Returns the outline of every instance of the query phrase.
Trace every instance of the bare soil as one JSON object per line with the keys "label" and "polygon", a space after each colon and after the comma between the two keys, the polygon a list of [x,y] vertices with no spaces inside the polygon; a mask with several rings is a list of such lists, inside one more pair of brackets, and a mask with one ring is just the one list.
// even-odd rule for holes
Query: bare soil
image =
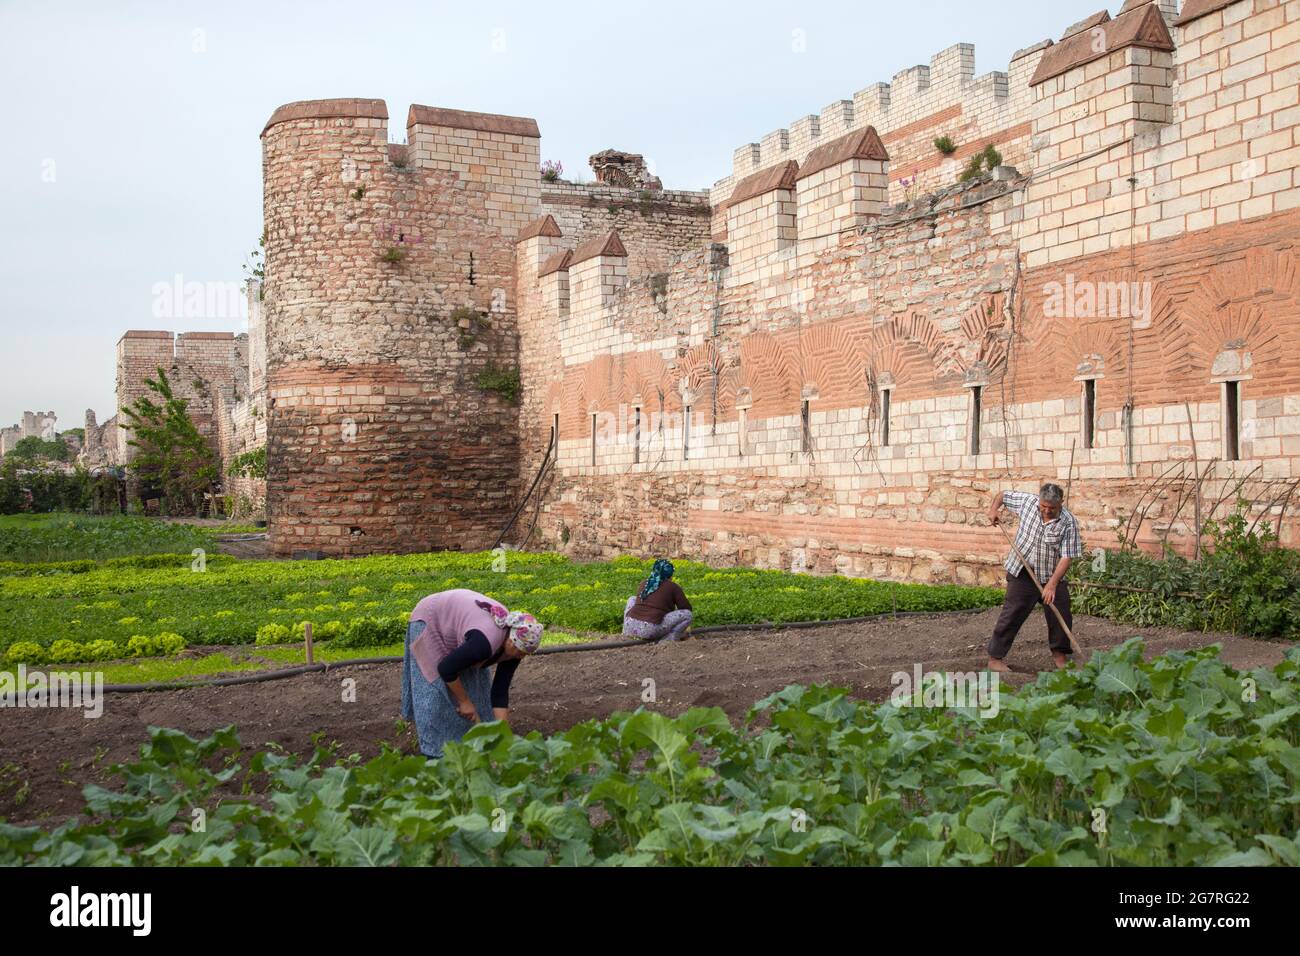
{"label": "bare soil", "polygon": [[[888,699],[893,673],[912,669],[974,671],[986,665],[985,647],[999,610],[970,615],[902,618],[806,629],[716,633],[685,642],[606,651],[547,655],[524,662],[513,683],[511,722],[517,732],[555,733],[588,719],[642,706],[643,681],[653,680],[657,701],[647,705],[673,716],[693,706],[718,706],[736,721],[757,700],[790,684],[826,683],[850,688],[856,697],[878,701]],[[150,726],[172,727],[198,737],[234,723],[245,746],[260,748],[272,743],[293,752],[311,753],[314,736],[344,755],[374,756],[383,741],[412,753],[418,750],[413,729],[398,730],[400,664],[354,666],[258,684],[108,696],[102,717],[91,720],[72,710],[6,710],[0,718],[0,817],[15,823],[57,824],[82,809],[81,788],[91,782],[114,787],[108,766],[135,758]],[[1187,633],[1165,628],[1142,629],[1079,616],[1075,632],[1086,649],[1110,647],[1140,633],[1151,655],[1221,643],[1223,660],[1239,670],[1281,662],[1286,645],[1219,634]],[[1027,623],[1008,659],[1013,686],[1032,681],[1039,670],[1052,668],[1043,619],[1038,614]],[[342,680],[354,678],[356,703],[343,703]]]}

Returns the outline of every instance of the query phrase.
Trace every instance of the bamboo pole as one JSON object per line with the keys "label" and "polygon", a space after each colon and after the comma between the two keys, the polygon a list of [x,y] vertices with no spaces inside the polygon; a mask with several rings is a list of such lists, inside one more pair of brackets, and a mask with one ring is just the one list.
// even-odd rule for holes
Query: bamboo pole
{"label": "bamboo pole", "polygon": [[1074,464],[1077,441],[1077,439],[1072,441],[1067,480],[1067,485],[1065,491],[1065,497],[1063,507],[1068,507],[1072,487]]}
{"label": "bamboo pole", "polygon": [[[1074,586],[1078,588],[1093,588],[1131,593],[1152,594],[1161,594],[1156,589],[1132,587],[1085,580],[1075,581]],[[1206,595],[1188,592],[1171,592],[1171,596],[1188,599],[1201,600],[1208,600]]]}
{"label": "bamboo pole", "polygon": [[305,652],[306,656],[306,663],[310,665],[314,663],[313,650],[312,622],[305,622],[304,627]]}
{"label": "bamboo pole", "polygon": [[1194,532],[1195,536],[1194,549],[1194,558],[1199,562],[1201,555],[1202,511],[1201,494],[1201,482],[1198,447],[1194,427],[1195,423],[1192,417],[1190,402],[1185,402],[1185,410],[1188,418],[1194,465],[1196,473],[1194,511]]}

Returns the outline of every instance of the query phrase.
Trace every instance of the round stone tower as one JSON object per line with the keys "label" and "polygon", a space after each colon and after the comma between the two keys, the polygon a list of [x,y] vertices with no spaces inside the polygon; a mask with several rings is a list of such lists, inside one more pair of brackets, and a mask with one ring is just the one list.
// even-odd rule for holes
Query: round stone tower
{"label": "round stone tower", "polygon": [[293,103],[277,109],[262,132],[264,181],[266,370],[268,402],[268,521],[274,553],[317,552],[330,556],[446,549],[474,550],[489,546],[508,517],[517,483],[517,411],[503,382],[518,365],[513,262],[515,236],[540,211],[539,134],[534,120],[411,106],[404,145],[389,144],[387,109],[383,100],[341,99]]}

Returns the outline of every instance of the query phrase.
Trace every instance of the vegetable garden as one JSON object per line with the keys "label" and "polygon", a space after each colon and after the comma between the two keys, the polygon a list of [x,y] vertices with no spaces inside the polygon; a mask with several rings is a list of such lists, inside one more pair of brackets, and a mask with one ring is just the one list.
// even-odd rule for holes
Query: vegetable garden
{"label": "vegetable garden", "polygon": [[[369,762],[337,761],[324,748],[305,759],[283,753],[242,751],[233,727],[201,740],[155,728],[138,761],[120,768],[122,790],[86,787],[86,816],[49,831],[0,824],[0,862],[69,865],[705,864],[838,865],[1300,865],[1300,760],[1296,649],[1277,667],[1238,674],[1217,659],[1215,647],[1144,661],[1136,639],[1076,670],[1048,673],[1017,694],[1004,693],[998,716],[983,720],[975,710],[872,705],[827,687],[790,687],[759,702],[739,730],[717,709],[695,708],[673,719],[647,709],[584,723],[549,738],[516,735],[503,723],[481,724],[437,762],[388,750]],[[196,808],[207,813],[203,833],[189,826]]]}
{"label": "vegetable garden", "polygon": [[[1213,646],[1144,659],[1142,640],[1132,639],[1072,670],[1046,673],[1016,691],[1003,686],[996,715],[971,707],[903,707],[857,699],[815,677],[767,695],[737,724],[715,706],[600,710],[525,735],[500,722],[480,725],[433,763],[383,742],[369,759],[325,745],[295,750],[241,745],[237,727],[194,735],[152,726],[141,752],[85,786],[73,817],[52,828],[0,824],[0,864],[105,865],[372,865],[402,864],[613,865],[1300,865],[1300,650],[1291,647],[1280,664],[1233,670]],[[98,662],[97,671],[151,665],[151,680],[300,663],[302,624],[311,621],[324,661],[400,652],[407,614],[420,596],[444,588],[471,587],[542,617],[555,641],[587,640],[619,630],[624,601],[649,568],[636,558],[580,565],[556,554],[441,554],[304,562],[241,561],[218,554],[212,530],[129,519],[73,519],[0,519],[0,654],[8,668]],[[1080,604],[1125,618],[1126,608],[1144,608],[1143,623],[1221,624],[1278,636],[1287,635],[1293,555],[1243,540],[1198,563],[1123,554],[1088,578],[1109,588],[1081,589]],[[988,609],[1001,602],[999,590],[898,584],[680,563],[676,566],[703,626],[836,620],[877,614]],[[396,674],[376,677],[372,723],[396,710]],[[967,647],[965,637],[935,646],[936,661]],[[1186,596],[1183,589],[1215,588],[1212,602]],[[206,647],[208,657],[176,656],[187,647]],[[139,666],[101,663],[145,657]],[[545,698],[541,684],[520,693]]]}
{"label": "vegetable garden", "polygon": [[[513,608],[531,611],[549,627],[588,635],[614,634],[620,631],[624,602],[648,571],[649,562],[630,558],[580,565],[558,555],[509,552],[502,555],[449,553],[345,560],[287,562],[243,561],[213,553],[197,564],[191,553],[153,554],[94,561],[0,565],[0,652],[8,666],[99,661],[177,651],[188,645],[273,645],[300,642],[304,623],[311,621],[315,637],[333,648],[370,649],[401,644],[411,608],[425,594],[457,586],[479,590]],[[829,620],[886,612],[976,609],[995,606],[1002,599],[996,589],[895,584],[744,569],[716,569],[690,562],[679,562],[678,578],[690,587],[699,625]]]}

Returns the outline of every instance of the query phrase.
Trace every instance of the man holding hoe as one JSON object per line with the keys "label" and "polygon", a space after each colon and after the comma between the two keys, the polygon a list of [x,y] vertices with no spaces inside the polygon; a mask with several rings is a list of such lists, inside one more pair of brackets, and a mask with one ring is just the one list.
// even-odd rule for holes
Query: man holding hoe
{"label": "man holding hoe", "polygon": [[1007,589],[1004,605],[988,647],[990,670],[1007,674],[1011,670],[1005,659],[1019,630],[1037,604],[1043,603],[1052,655],[1058,669],[1067,666],[1072,652],[1070,593],[1065,577],[1072,561],[1083,554],[1078,522],[1073,514],[1063,507],[1064,492],[1057,484],[1047,483],[1042,486],[1038,496],[1016,491],[996,492],[990,502],[988,516],[993,526],[1000,523],[999,511],[1004,506],[1018,513],[1019,525],[1012,548],[1005,562]]}

